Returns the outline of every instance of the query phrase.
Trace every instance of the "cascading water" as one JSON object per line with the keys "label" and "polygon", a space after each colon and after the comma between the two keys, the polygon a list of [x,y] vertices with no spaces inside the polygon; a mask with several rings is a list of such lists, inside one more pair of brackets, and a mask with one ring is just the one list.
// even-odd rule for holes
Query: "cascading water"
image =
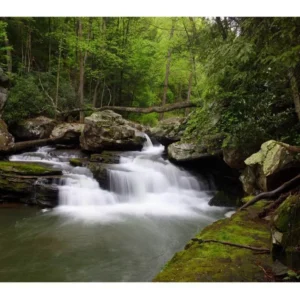
{"label": "cascading water", "polygon": [[[147,135],[143,151],[123,152],[119,164],[108,165],[109,190],[104,190],[94,178],[90,170],[84,167],[71,167],[68,159],[80,156],[80,152],[58,150],[48,147],[41,147],[38,151],[11,156],[9,160],[29,161],[49,164],[56,168],[63,170],[63,178],[58,182],[59,196],[59,206],[52,210],[42,210],[38,215],[34,215],[17,222],[16,244],[15,249],[36,253],[31,263],[21,263],[17,274],[10,270],[10,260],[6,257],[2,260],[0,254],[0,262],[5,273],[0,279],[22,280],[21,274],[32,274],[30,278],[34,281],[149,281],[157,274],[163,265],[202,227],[225,215],[226,209],[208,206],[211,185],[205,179],[197,178],[175,166],[162,157],[163,146],[153,146]],[[5,243],[5,235],[0,235],[0,245]],[[16,253],[11,259],[15,263],[20,254]],[[50,267],[53,265],[60,266],[56,272]],[[0,216],[0,224],[6,219]],[[7,230],[7,235],[12,236]],[[31,271],[34,265],[35,271]]]}

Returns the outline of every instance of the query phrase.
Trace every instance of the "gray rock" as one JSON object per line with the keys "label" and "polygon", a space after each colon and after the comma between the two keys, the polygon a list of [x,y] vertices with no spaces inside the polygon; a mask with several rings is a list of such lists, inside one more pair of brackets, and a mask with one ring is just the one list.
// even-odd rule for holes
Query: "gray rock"
{"label": "gray rock", "polygon": [[60,142],[69,144],[70,143],[74,144],[79,144],[79,138],[84,128],[84,124],[74,123],[61,123],[54,127],[54,128],[51,133],[51,137],[53,138],[57,138],[61,136],[63,136],[63,140]]}
{"label": "gray rock", "polygon": [[211,157],[212,155],[206,152],[206,147],[204,147],[204,146],[186,142],[177,142],[168,146],[168,157],[172,160],[178,161],[179,162],[190,161],[198,159],[207,157]]}
{"label": "gray rock", "polygon": [[80,138],[81,149],[92,152],[100,152],[104,150],[141,150],[145,141],[146,140],[141,132],[144,130],[143,126],[127,120],[123,119],[121,115],[109,110],[94,113],[90,116],[85,118],[85,124],[84,129]]}
{"label": "gray rock", "polygon": [[19,140],[29,140],[40,139],[49,138],[52,131],[57,123],[55,120],[42,116],[39,117],[25,120],[20,122],[15,125],[10,129],[15,138]]}
{"label": "gray rock", "polygon": [[8,131],[7,126],[4,121],[0,119],[0,152],[3,151],[4,151],[12,147],[14,143],[14,138]]}
{"label": "gray rock", "polygon": [[171,118],[160,121],[158,125],[150,129],[150,133],[151,137],[153,137],[160,143],[165,146],[167,146],[175,142],[179,141],[182,137],[186,126],[187,118],[173,117],[175,118]]}

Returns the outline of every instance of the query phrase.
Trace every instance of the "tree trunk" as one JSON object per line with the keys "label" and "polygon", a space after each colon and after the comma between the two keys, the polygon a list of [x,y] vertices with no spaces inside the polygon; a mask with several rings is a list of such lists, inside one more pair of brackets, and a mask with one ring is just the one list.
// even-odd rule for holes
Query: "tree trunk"
{"label": "tree trunk", "polygon": [[96,108],[97,100],[98,93],[98,89],[100,84],[100,80],[98,78],[98,80],[95,87],[93,97],[93,108]]}
{"label": "tree trunk", "polygon": [[300,120],[300,104],[299,91],[296,77],[294,72],[295,71],[291,69],[289,72],[289,75],[291,87],[294,103],[295,107],[295,111],[297,115],[298,119],[299,122]]}
{"label": "tree trunk", "polygon": [[[166,103],[167,93],[168,88],[168,84],[170,69],[171,59],[172,51],[172,47],[170,47],[168,51],[167,57],[166,70],[165,74],[164,87],[162,101],[162,105],[163,107]],[[171,28],[169,40],[173,40],[172,39],[174,33],[175,25],[175,21],[173,18],[172,22],[172,26]],[[161,121],[164,117],[164,113],[161,113],[159,118]]]}
{"label": "tree trunk", "polygon": [[101,97],[100,107],[104,106],[103,105],[103,101],[105,92],[105,79],[104,79],[102,92]]}
{"label": "tree trunk", "polygon": [[8,74],[11,74],[12,72],[12,57],[11,48],[9,44],[9,41],[7,35],[5,35],[4,40],[6,49],[7,59],[7,68]]}
{"label": "tree trunk", "polygon": [[50,37],[49,39],[48,56],[48,72],[51,72],[51,60],[52,44],[52,39],[50,34],[52,31],[52,26],[51,17],[49,17],[48,20],[48,33]]}
{"label": "tree trunk", "polygon": [[186,102],[179,102],[171,104],[168,104],[164,106],[157,106],[145,108],[135,107],[130,107],[110,106],[104,106],[99,108],[75,109],[73,110],[60,112],[60,115],[66,115],[74,112],[87,111],[97,111],[110,110],[128,112],[141,113],[145,113],[145,114],[154,112],[161,113],[184,108],[191,107],[195,107],[197,106],[193,103],[185,101]]}
{"label": "tree trunk", "polygon": [[[83,51],[81,48],[79,51],[79,63],[80,67],[79,82],[79,100],[80,108],[83,109],[84,103],[84,58]],[[79,17],[78,24],[78,37],[81,42],[82,39],[82,23]],[[80,112],[80,123],[83,123],[84,121],[84,113],[82,109]]]}
{"label": "tree trunk", "polygon": [[61,55],[62,51],[62,38],[59,43],[59,53],[57,69],[56,87],[55,106],[55,120],[57,116],[57,114],[56,113],[58,109],[58,105],[59,89],[60,72]]}
{"label": "tree trunk", "polygon": [[[187,96],[187,102],[190,102],[190,98],[192,89],[192,85],[193,71],[191,71],[190,74],[189,78],[189,82]],[[185,116],[187,116],[189,114],[190,110],[191,109],[187,108],[185,110]]]}
{"label": "tree trunk", "polygon": [[51,144],[55,144],[60,142],[63,141],[64,137],[65,136],[61,136],[56,138],[52,138],[33,140],[27,141],[14,143],[13,146],[6,150],[0,152],[0,155],[6,155],[14,153],[19,152],[37,147],[43,146]]}

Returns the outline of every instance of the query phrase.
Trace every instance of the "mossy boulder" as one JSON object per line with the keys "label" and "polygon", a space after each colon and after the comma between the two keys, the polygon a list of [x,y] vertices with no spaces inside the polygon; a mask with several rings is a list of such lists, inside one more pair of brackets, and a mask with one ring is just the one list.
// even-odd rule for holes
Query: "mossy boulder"
{"label": "mossy boulder", "polygon": [[141,150],[146,140],[142,132],[145,129],[140,125],[123,119],[121,115],[109,110],[94,113],[90,116],[85,118],[85,124],[84,129],[80,138],[80,144],[82,149],[91,152],[99,153],[105,150]]}
{"label": "mossy boulder", "polygon": [[37,180],[41,178],[48,179],[52,181],[53,178],[56,178],[62,174],[61,170],[57,170],[37,163],[15,162],[4,161],[0,161],[0,187],[1,197],[0,195],[2,201],[19,201],[33,204],[37,204],[33,201],[34,193],[34,186]]}
{"label": "mossy boulder", "polygon": [[[264,270],[270,270],[272,266],[272,260],[271,255],[267,254],[256,255],[254,251],[250,250],[217,243],[204,243],[200,244],[196,241],[190,241],[183,250],[175,254],[173,258],[168,262],[160,273],[155,277],[153,281],[168,282],[260,282],[267,281]],[[233,214],[230,218],[222,219],[208,226],[199,234],[195,237],[205,240],[213,239],[214,240],[228,242],[262,248],[270,248],[270,230],[267,222],[258,218],[259,208],[254,206],[247,211],[243,211]]]}
{"label": "mossy boulder", "polygon": [[16,139],[21,141],[30,140],[49,138],[52,131],[57,123],[55,120],[42,116],[38,117],[21,121],[11,127],[10,130]]}
{"label": "mossy boulder", "polygon": [[288,151],[286,147],[288,144],[279,143],[273,139],[262,144],[260,150],[249,157],[245,160],[246,168],[243,172],[240,178],[243,184],[245,193],[252,193],[260,191],[268,191],[276,188],[286,181],[297,175],[300,170],[300,155]]}
{"label": "mossy boulder", "polygon": [[275,256],[279,249],[280,249],[282,253],[281,257],[284,263],[286,263],[289,267],[294,268],[300,269],[300,205],[300,195],[296,194],[288,197],[276,210],[273,215],[272,230],[272,240]]}
{"label": "mossy boulder", "polygon": [[93,162],[98,162],[108,164],[117,164],[120,162],[121,152],[113,151],[104,151],[100,153],[102,154],[92,154],[90,157],[90,161]]}
{"label": "mossy boulder", "polygon": [[71,158],[69,161],[70,164],[75,167],[79,166],[83,166],[86,160],[87,159],[77,158]]}
{"label": "mossy boulder", "polygon": [[6,123],[4,121],[0,119],[0,154],[1,152],[1,151],[5,151],[12,147],[14,143],[14,138],[8,131]]}
{"label": "mossy boulder", "polygon": [[155,138],[159,143],[167,147],[169,145],[180,140],[182,138],[187,122],[187,118],[177,117],[173,117],[175,118],[170,118],[160,121],[157,126],[151,128],[150,133],[151,137]]}

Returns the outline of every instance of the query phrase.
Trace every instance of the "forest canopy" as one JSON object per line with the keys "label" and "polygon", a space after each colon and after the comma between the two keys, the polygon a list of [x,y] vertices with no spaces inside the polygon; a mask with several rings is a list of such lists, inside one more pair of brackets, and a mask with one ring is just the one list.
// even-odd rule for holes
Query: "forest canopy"
{"label": "forest canopy", "polygon": [[[141,114],[127,113],[126,117],[153,126],[161,119],[176,115],[184,116],[191,112],[185,138],[199,139],[205,134],[218,134],[224,136],[223,147],[231,146],[256,147],[270,138],[295,144],[300,143],[299,133],[300,105],[299,94],[300,72],[300,18],[218,17],[211,18],[181,17],[49,17],[42,18],[32,17],[10,18],[0,17],[0,66],[10,78],[9,96],[6,105],[3,118],[10,125],[17,121],[41,115],[58,118],[63,110],[98,108],[105,106],[149,107],[186,101],[191,101],[199,107],[195,109],[183,109],[163,114]],[[69,114],[69,120],[84,120],[84,111],[79,114]]]}

